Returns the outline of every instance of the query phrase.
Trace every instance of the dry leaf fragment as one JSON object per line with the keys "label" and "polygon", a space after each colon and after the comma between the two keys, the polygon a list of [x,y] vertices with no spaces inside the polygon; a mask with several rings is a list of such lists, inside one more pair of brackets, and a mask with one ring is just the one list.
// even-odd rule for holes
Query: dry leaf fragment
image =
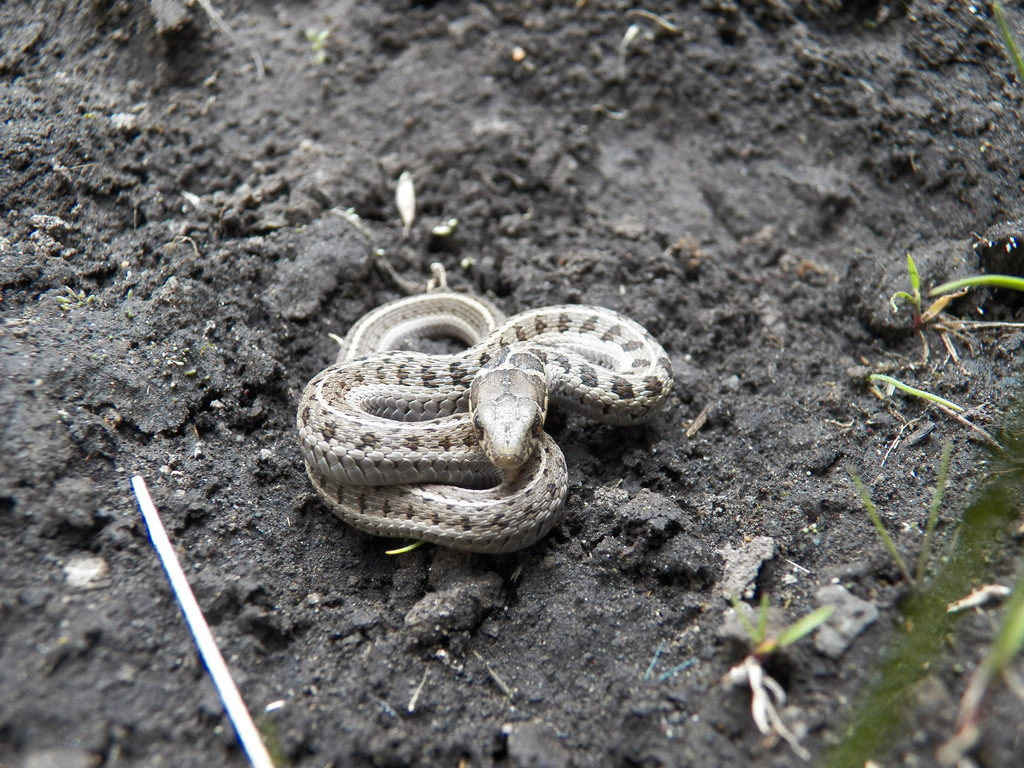
{"label": "dry leaf fragment", "polygon": [[407,237],[415,217],[415,191],[413,178],[409,171],[404,171],[398,179],[395,198],[397,207],[403,223],[403,237]]}
{"label": "dry leaf fragment", "polygon": [[977,588],[965,597],[952,603],[947,606],[947,613],[958,612],[970,608],[979,607],[992,599],[1000,598],[1008,596],[1012,590],[1008,587],[997,584],[990,584]]}

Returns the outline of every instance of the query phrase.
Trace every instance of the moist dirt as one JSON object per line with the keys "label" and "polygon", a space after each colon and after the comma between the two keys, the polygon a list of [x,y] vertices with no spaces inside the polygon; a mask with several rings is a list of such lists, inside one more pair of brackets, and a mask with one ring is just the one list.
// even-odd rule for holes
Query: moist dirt
{"label": "moist dirt", "polygon": [[[975,290],[918,333],[906,301],[894,315],[888,296],[909,288],[904,255],[914,253],[925,287],[981,271],[1021,274],[1022,94],[987,2],[719,0],[634,6],[621,2],[216,2],[223,29],[196,2],[68,1],[0,5],[0,360],[0,764],[14,766],[197,766],[246,764],[155,557],[128,484],[144,475],[241,690],[283,766],[787,766],[803,762],[783,739],[757,731],[748,687],[722,683],[751,647],[729,601],[771,602],[772,629],[827,604],[841,607],[825,627],[763,661],[788,695],[780,717],[817,764],[826,765],[885,666],[887,650],[915,629],[903,610],[911,589],[870,522],[848,472],[865,480],[899,549],[915,564],[945,443],[953,454],[929,572],[956,543],[964,513],[985,486],[992,438],[1002,440],[1019,378],[1024,333],[1011,325],[980,329],[957,321],[1021,321],[1018,296]],[[333,340],[369,309],[425,284],[433,261],[444,263],[452,288],[490,296],[507,313],[555,303],[597,303],[629,314],[665,344],[677,375],[666,411],[648,426],[618,430],[555,413],[546,426],[566,454],[571,478],[565,523],[529,550],[494,558],[425,547],[398,557],[384,553],[395,544],[350,530],[319,503],[304,473],[293,422],[302,386],[334,357]],[[920,666],[890,737],[868,751],[882,765],[937,765],[936,750],[954,734],[959,698],[999,629],[999,602],[967,612]],[[1019,760],[1024,708],[998,683],[983,704],[972,764],[1005,767]],[[1010,515],[964,594],[984,582],[1013,584],[1020,520]],[[965,406],[961,419],[920,399],[871,389],[869,374],[884,373]],[[404,170],[416,181],[416,219],[406,235],[393,198]],[[1005,2],[1010,26],[1024,35],[1024,7]]]}

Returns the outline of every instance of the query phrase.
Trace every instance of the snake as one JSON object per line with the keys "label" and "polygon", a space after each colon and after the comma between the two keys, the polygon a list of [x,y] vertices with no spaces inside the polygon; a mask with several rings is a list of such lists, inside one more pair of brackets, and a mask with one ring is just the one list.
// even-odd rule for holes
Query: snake
{"label": "snake", "polygon": [[[318,496],[335,515],[358,530],[378,536],[428,542],[458,550],[491,554],[514,552],[536,543],[562,520],[569,475],[563,453],[543,427],[550,403],[601,423],[623,426],[644,423],[662,406],[673,386],[672,366],[664,349],[644,327],[617,311],[596,306],[562,305],[531,309],[507,318],[492,302],[476,295],[447,290],[412,295],[383,304],[357,320],[340,343],[339,358],[309,381],[300,398],[297,414],[299,441],[307,474]],[[441,355],[407,348],[428,339],[451,338],[467,347]]]}

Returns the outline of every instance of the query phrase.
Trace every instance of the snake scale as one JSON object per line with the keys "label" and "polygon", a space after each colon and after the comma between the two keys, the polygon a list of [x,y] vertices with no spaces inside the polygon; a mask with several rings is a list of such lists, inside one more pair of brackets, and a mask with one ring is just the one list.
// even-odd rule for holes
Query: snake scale
{"label": "snake scale", "polygon": [[[493,304],[476,296],[444,291],[413,296],[385,304],[360,318],[342,341],[338,360],[309,381],[299,403],[297,422],[306,470],[317,493],[338,517],[361,531],[381,536],[421,540],[467,551],[502,554],[527,547],[547,534],[559,521],[567,489],[567,470],[561,450],[542,428],[549,401],[605,424],[628,425],[644,422],[664,400],[672,388],[672,367],[664,350],[642,326],[613,310],[583,305],[553,306],[526,311],[506,319]],[[468,346],[456,354],[430,354],[399,349],[425,338],[453,337]]]}

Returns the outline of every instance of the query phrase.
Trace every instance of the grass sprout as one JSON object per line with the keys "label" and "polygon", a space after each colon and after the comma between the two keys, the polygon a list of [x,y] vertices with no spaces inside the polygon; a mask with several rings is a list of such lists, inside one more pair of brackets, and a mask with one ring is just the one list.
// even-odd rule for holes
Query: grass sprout
{"label": "grass sprout", "polygon": [[916,583],[905,559],[885,527],[877,508],[871,499],[869,491],[858,475],[852,469],[848,471],[867,511],[872,523],[890,554],[898,566],[905,581],[912,586]]}
{"label": "grass sprout", "polygon": [[808,635],[829,619],[835,610],[835,606],[823,606],[813,611],[790,625],[777,635],[773,641],[769,637],[770,651],[788,646]]}
{"label": "grass sprout", "polygon": [[327,60],[327,52],[326,47],[329,41],[331,30],[330,28],[318,29],[310,27],[304,30],[304,35],[308,43],[313,54],[313,60],[316,65],[321,66],[325,64]]}
{"label": "grass sprout", "polygon": [[908,276],[911,287],[911,292],[903,291],[897,291],[891,295],[889,301],[894,313],[898,312],[897,299],[902,299],[907,301],[913,306],[916,313],[920,312],[921,303],[920,282],[919,272],[913,259],[912,255],[908,252],[906,257]]}
{"label": "grass sprout", "polygon": [[917,583],[922,583],[930,552],[934,531],[937,523],[939,511],[948,479],[948,473],[952,452],[952,442],[947,442],[943,447],[935,488],[930,506],[924,535],[917,563],[916,574]]}
{"label": "grass sprout", "polygon": [[[935,320],[952,300],[958,297],[955,295],[942,296],[922,311],[923,302],[920,287],[920,275],[912,255],[908,252],[906,257],[908,278],[912,291],[897,291],[890,296],[889,302],[894,313],[900,311],[896,300],[903,300],[909,302],[913,309],[913,322],[915,330],[920,331],[923,326]],[[928,295],[934,295],[933,291]]]}
{"label": "grass sprout", "polygon": [[[925,309],[922,296],[920,274],[912,255],[908,252],[906,257],[909,291],[903,290],[894,292],[890,297],[889,301],[894,313],[899,311],[898,301],[906,301],[912,308],[914,330],[920,332],[927,325],[934,324],[942,337],[952,357],[958,361],[958,357],[952,348],[949,334],[953,334],[970,344],[970,340],[962,332],[969,325],[964,321],[943,318],[942,313],[953,300],[962,296],[972,287],[988,287],[1024,291],[1024,278],[1010,275],[976,275],[944,283],[930,290],[927,295],[935,300]],[[924,361],[928,356],[928,344],[922,332],[922,341],[924,345]],[[972,324],[971,327],[997,327],[983,324]]]}
{"label": "grass sprout", "polygon": [[899,568],[903,577],[909,585],[915,588],[923,582],[931,551],[932,542],[940,508],[948,480],[948,473],[952,452],[952,443],[947,442],[944,446],[940,460],[935,488],[933,492],[921,547],[913,576],[905,558],[884,526],[881,516],[866,486],[854,470],[847,470],[859,494],[874,527]]}
{"label": "grass sprout", "polygon": [[405,546],[385,551],[385,555],[399,555],[409,553],[422,546],[427,542],[420,540],[419,541],[415,541]]}
{"label": "grass sprout", "polygon": [[1010,275],[977,275],[944,283],[929,291],[929,296],[939,296],[962,290],[967,288],[980,286],[1009,289],[1019,291],[1024,291],[1024,278]]}
{"label": "grass sprout", "polygon": [[[997,449],[1003,448],[996,439],[984,429],[961,415],[966,409],[953,402],[932,393],[908,385],[892,377],[882,374],[871,374],[867,380],[872,384],[879,382],[887,385],[890,389],[899,389],[906,393],[929,401],[949,416],[970,429],[989,445]],[[885,395],[873,386],[872,391],[881,399],[885,399]]]}
{"label": "grass sprout", "polygon": [[975,747],[980,731],[979,724],[982,705],[986,694],[995,680],[1003,679],[1018,697],[1024,699],[1024,681],[1011,670],[1011,663],[1024,647],[1024,568],[1022,568],[1005,610],[999,631],[987,655],[971,675],[960,702],[955,735],[940,748],[938,755],[940,763],[946,766],[960,765],[967,751]]}
{"label": "grass sprout", "polygon": [[763,595],[757,611],[757,621],[755,625],[739,608],[739,598],[734,595],[732,603],[737,617],[749,635],[753,644],[752,654],[761,659],[765,658],[778,650],[794,643],[809,634],[826,621],[834,611],[834,606],[827,606],[816,610],[793,623],[775,635],[768,636],[769,602],[768,595]]}
{"label": "grass sprout", "polygon": [[881,374],[872,374],[867,378],[871,382],[879,382],[900,390],[906,393],[935,403],[941,405],[954,411],[961,412],[966,411],[963,407],[946,399],[932,393],[913,387],[887,375]]}
{"label": "grass sprout", "polygon": [[[911,386],[884,374],[872,374],[866,378],[872,384],[877,381],[888,385],[892,388],[899,389],[909,394],[932,401],[939,410],[978,434],[982,439],[997,450],[1001,451],[1002,447],[996,439],[986,431],[973,422],[963,416],[964,408],[949,400],[936,394]],[[878,395],[880,399],[885,399],[885,395],[872,385],[871,390]]]}
{"label": "grass sprout", "polygon": [[1015,71],[1018,82],[1024,84],[1024,62],[1016,38],[1010,26],[1001,2],[993,0],[992,11],[1008,54]]}
{"label": "grass sprout", "polygon": [[810,760],[810,753],[800,745],[799,740],[785,724],[779,711],[785,704],[786,696],[783,687],[764,670],[763,661],[780,649],[794,643],[808,635],[830,618],[835,606],[824,606],[804,616],[777,633],[770,635],[768,629],[769,599],[764,595],[757,610],[756,623],[751,621],[740,608],[740,601],[736,595],[732,599],[734,611],[750,637],[753,647],[749,654],[726,674],[723,682],[730,686],[747,684],[751,691],[751,714],[757,728],[764,735],[775,734],[787,742],[794,753],[804,760]]}
{"label": "grass sprout", "polygon": [[[875,681],[854,706],[850,722],[842,730],[843,740],[830,750],[821,764],[827,768],[862,768],[870,760],[878,761],[884,754],[888,741],[905,728],[905,717],[912,708],[909,700],[918,680],[937,671],[935,658],[947,644],[958,614],[947,612],[947,606],[965,593],[965,585],[984,581],[998,552],[1006,547],[1005,532],[1018,516],[1017,493],[1013,480],[997,476],[965,513],[952,546],[941,560],[941,566],[925,588],[918,590],[903,606],[902,631],[896,632],[886,643],[886,650],[877,661]],[[1007,631],[993,645],[1000,648],[991,664],[996,668],[1020,642],[1020,627],[1024,622],[1024,609],[1007,605]],[[1024,592],[1019,584],[1017,592]]]}
{"label": "grass sprout", "polygon": [[94,296],[90,295],[86,295],[84,289],[77,292],[69,286],[65,286],[63,294],[57,296],[56,300],[61,311],[66,312],[71,310],[83,308],[93,304],[96,300]]}
{"label": "grass sprout", "polygon": [[1002,673],[1008,669],[1011,661],[1019,654],[1024,644],[1024,569],[1022,569],[1006,609],[1002,625],[992,652],[988,658],[989,665],[997,672]]}

